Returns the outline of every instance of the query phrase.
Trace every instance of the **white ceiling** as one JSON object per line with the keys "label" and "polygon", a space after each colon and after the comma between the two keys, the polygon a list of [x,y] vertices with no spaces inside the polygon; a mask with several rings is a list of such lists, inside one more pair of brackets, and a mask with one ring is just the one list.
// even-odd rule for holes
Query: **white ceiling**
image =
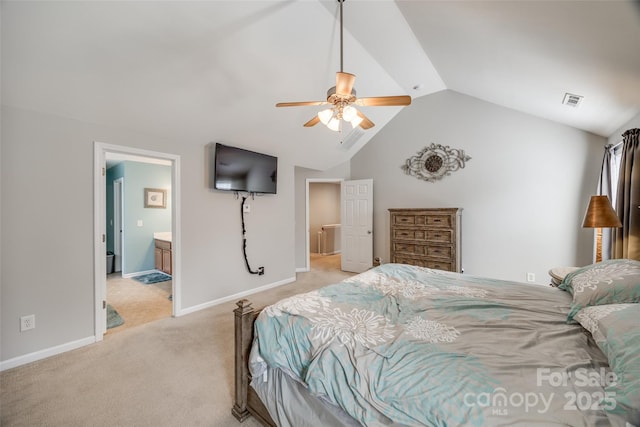
{"label": "white ceiling", "polygon": [[[367,107],[362,110],[377,124],[346,151],[339,142],[347,136],[333,133],[321,125],[309,129],[301,127],[320,107],[274,108],[275,102],[323,100],[327,89],[335,84],[335,72],[339,70],[339,28],[337,20],[338,1],[298,0],[230,1],[114,2],[2,1],[2,104],[143,132],[187,144],[202,145],[218,141],[280,156],[299,166],[322,169],[344,162],[400,111],[401,107]],[[439,1],[347,0],[344,4],[344,71],[356,74],[357,96],[411,95],[414,99],[443,89],[450,89],[528,113],[606,136],[640,112],[640,3],[636,1]],[[576,109],[560,104],[566,91],[585,97]]]}

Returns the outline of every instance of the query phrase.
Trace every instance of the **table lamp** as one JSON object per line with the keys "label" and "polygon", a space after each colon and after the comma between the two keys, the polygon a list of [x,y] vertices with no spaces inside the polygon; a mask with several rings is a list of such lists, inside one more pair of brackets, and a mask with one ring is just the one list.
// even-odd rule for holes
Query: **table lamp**
{"label": "table lamp", "polygon": [[591,197],[583,222],[583,228],[597,228],[596,255],[596,262],[600,262],[602,259],[602,228],[617,228],[622,227],[622,223],[613,208],[607,195],[599,195]]}

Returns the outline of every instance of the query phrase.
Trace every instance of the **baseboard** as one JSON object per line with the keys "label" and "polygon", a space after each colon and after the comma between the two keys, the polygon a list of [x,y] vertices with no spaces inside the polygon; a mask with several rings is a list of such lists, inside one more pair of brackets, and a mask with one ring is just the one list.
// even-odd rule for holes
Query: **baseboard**
{"label": "baseboard", "polygon": [[[64,344],[13,358],[5,361],[0,361],[0,372],[53,356],[85,346],[96,342],[95,336],[85,338]],[[256,293],[278,287],[296,281],[296,276],[289,278],[246,291],[194,306],[181,310],[174,315],[177,317],[192,313],[224,303],[237,300],[250,295]],[[131,277],[143,274],[139,272],[129,275]],[[155,272],[155,269],[148,272]]]}
{"label": "baseboard", "polygon": [[309,270],[311,269],[304,267],[300,267],[302,268],[296,268],[296,273],[303,273],[311,271]]}
{"label": "baseboard", "polygon": [[218,305],[224,303],[237,300],[250,295],[284,285],[296,281],[296,276],[286,279],[246,291],[235,294],[191,307],[183,309],[176,313],[176,317],[192,313]]}
{"label": "baseboard", "polygon": [[88,337],[46,349],[41,350],[21,356],[20,356],[0,362],[0,371],[11,369],[23,365],[73,350],[96,342],[95,336]]}

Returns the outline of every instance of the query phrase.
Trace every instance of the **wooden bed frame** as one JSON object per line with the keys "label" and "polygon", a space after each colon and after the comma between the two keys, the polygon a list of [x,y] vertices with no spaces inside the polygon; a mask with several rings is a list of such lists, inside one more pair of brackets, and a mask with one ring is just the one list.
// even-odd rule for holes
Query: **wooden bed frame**
{"label": "wooden bed frame", "polygon": [[242,422],[252,415],[265,426],[277,427],[276,423],[273,421],[264,405],[253,388],[249,385],[251,381],[251,376],[248,365],[250,352],[253,340],[254,323],[261,309],[254,309],[251,304],[247,299],[242,299],[235,304],[239,307],[234,310],[235,348],[235,401],[232,410],[232,414],[240,422]]}

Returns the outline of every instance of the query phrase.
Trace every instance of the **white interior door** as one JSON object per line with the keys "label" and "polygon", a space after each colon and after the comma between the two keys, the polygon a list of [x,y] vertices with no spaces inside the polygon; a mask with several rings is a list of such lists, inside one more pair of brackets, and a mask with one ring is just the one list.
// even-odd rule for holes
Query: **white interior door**
{"label": "white interior door", "polygon": [[342,247],[341,266],[342,270],[359,273],[371,268],[373,263],[373,179],[368,179],[361,180],[343,181],[341,185],[341,196]]}

